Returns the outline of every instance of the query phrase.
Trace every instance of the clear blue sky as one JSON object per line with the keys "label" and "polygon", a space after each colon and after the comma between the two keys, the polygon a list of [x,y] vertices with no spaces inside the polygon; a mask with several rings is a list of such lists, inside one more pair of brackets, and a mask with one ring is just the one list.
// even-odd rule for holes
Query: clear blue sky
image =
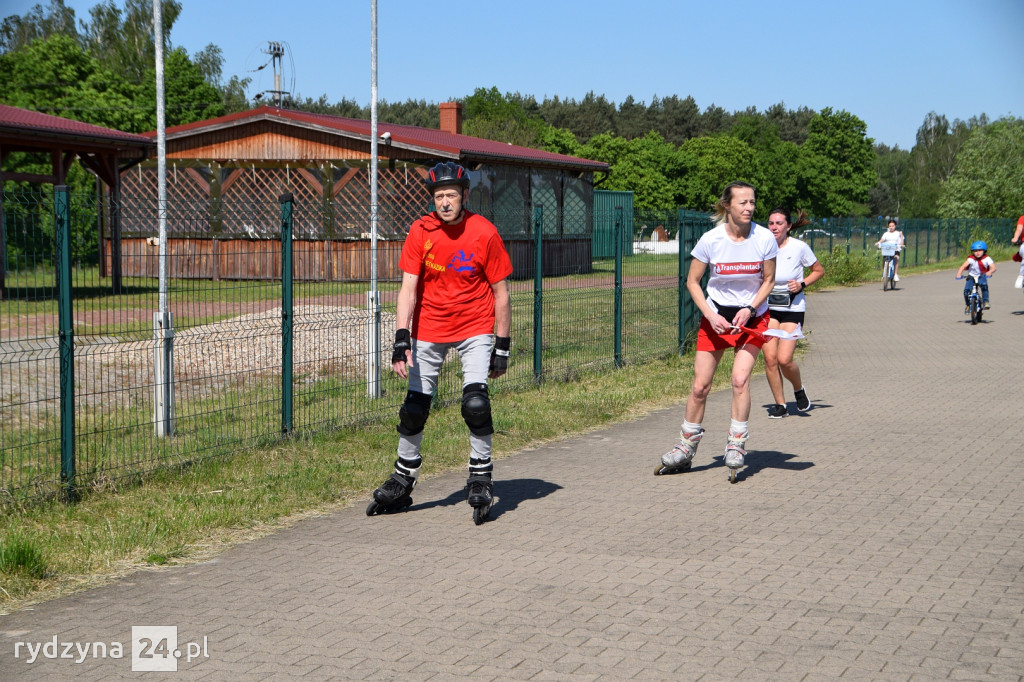
{"label": "clear blue sky", "polygon": [[[1024,3],[1020,0],[861,0],[857,2],[733,0],[724,4],[678,0],[593,0],[583,3],[549,0],[423,2],[414,0],[378,0],[378,97],[393,102],[411,99],[439,102],[471,94],[478,86],[543,97],[581,98],[591,91],[619,104],[629,95],[642,102],[670,95],[693,96],[702,111],[714,103],[730,112],[753,106],[760,110],[780,101],[790,107],[845,109],[863,119],[874,140],[909,149],[926,114],[933,110],[951,120],[979,115],[1024,117]],[[269,59],[263,52],[269,39],[287,44],[284,89],[290,89],[294,64],[294,93],[304,98],[350,99],[366,106],[370,99],[370,0],[331,2],[251,0],[182,0],[183,10],[171,33],[171,42],[193,54],[213,42],[223,50],[226,76],[253,77],[249,95],[273,88],[272,70],[252,71]],[[1,16],[25,13],[36,1],[0,0]],[[81,20],[99,0],[64,0]]]}

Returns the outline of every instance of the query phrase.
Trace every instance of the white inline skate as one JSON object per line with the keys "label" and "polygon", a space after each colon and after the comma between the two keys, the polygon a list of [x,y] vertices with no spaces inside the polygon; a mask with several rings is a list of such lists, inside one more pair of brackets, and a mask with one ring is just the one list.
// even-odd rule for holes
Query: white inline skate
{"label": "white inline skate", "polygon": [[680,438],[669,452],[662,455],[660,463],[654,470],[654,475],[666,475],[680,473],[690,469],[699,443],[704,433],[704,429],[700,429],[698,432],[689,434],[680,432]]}

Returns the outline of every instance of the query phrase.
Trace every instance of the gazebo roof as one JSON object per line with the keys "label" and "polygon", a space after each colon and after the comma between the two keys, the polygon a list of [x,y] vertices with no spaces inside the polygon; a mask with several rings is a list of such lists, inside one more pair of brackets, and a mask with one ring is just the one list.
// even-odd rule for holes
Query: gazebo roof
{"label": "gazebo roof", "polygon": [[53,174],[49,176],[17,173],[4,173],[4,179],[23,180],[58,184],[63,183],[68,166],[76,155],[109,185],[113,183],[115,159],[122,158],[135,162],[144,159],[155,146],[155,142],[147,137],[11,106],[0,104],[0,163],[11,152],[50,152],[54,162]]}
{"label": "gazebo roof", "polygon": [[[447,158],[464,162],[503,162],[519,165],[552,167],[575,171],[607,172],[610,167],[606,163],[434,129],[378,122],[378,135],[390,134],[390,145],[397,150],[420,153],[427,157]],[[311,113],[268,106],[263,106],[252,110],[168,128],[166,134],[168,142],[181,142],[193,136],[226,131],[256,122],[270,122],[346,138],[369,144],[371,121],[324,114]],[[145,134],[152,138],[157,134],[153,131]]]}

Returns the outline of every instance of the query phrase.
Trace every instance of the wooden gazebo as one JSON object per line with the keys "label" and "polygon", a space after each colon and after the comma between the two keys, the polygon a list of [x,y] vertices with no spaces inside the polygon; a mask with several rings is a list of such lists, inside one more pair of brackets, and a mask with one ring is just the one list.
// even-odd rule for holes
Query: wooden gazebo
{"label": "wooden gazebo", "polygon": [[[255,255],[247,263],[220,258],[219,253],[243,250],[256,254],[274,248],[271,242],[279,226],[279,210],[272,200],[287,190],[295,196],[294,236],[302,242],[297,248],[296,278],[330,280],[364,279],[352,252],[362,253],[369,228],[370,121],[267,106],[167,129],[168,248],[188,270],[171,276],[210,278],[273,278],[275,273],[258,264]],[[576,263],[577,271],[590,270],[594,175],[609,172],[606,163],[462,135],[460,103],[442,103],[440,130],[379,122],[378,229],[394,256],[411,222],[429,208],[429,198],[421,181],[428,167],[440,161],[455,160],[470,169],[470,208],[496,223],[512,254],[517,276],[530,276],[535,262],[531,255],[533,207],[542,206],[545,249],[554,256],[549,262]],[[151,267],[151,259],[126,257],[147,252],[145,239],[153,234],[154,222],[147,209],[156,193],[156,162],[152,158],[123,174],[124,248],[126,267]],[[383,278],[398,274],[389,256],[381,265]]]}
{"label": "wooden gazebo", "polygon": [[[0,104],[0,184],[3,180],[22,181],[60,185],[65,183],[68,170],[76,158],[108,187],[114,207],[120,205],[121,173],[150,156],[156,147],[155,141],[147,137],[19,108]],[[12,152],[25,152],[50,156],[51,173],[46,174],[7,172],[2,167]],[[2,193],[0,191],[0,298],[5,294],[6,238],[4,227]],[[115,236],[111,244],[119,253],[120,235],[120,215],[118,210],[113,210],[110,217],[110,233]],[[112,286],[115,293],[121,289],[120,255],[113,259]]]}

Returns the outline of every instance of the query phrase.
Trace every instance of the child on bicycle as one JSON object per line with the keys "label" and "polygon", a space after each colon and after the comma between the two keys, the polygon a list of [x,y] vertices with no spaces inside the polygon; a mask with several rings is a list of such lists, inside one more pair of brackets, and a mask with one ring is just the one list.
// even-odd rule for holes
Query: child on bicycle
{"label": "child on bicycle", "polygon": [[965,314],[969,311],[969,301],[975,279],[981,288],[984,307],[987,311],[990,307],[987,277],[996,271],[996,265],[993,259],[987,255],[987,242],[978,240],[970,245],[971,254],[959,268],[956,275],[959,279],[966,270],[967,274],[964,290]]}
{"label": "child on bicycle", "polygon": [[879,240],[875,243],[875,247],[881,247],[882,243],[890,242],[896,244],[898,247],[893,257],[894,265],[894,282],[899,282],[900,280],[898,273],[900,257],[900,251],[904,248],[905,242],[903,232],[897,229],[897,221],[893,219],[889,219],[887,226],[887,231],[882,234]]}

